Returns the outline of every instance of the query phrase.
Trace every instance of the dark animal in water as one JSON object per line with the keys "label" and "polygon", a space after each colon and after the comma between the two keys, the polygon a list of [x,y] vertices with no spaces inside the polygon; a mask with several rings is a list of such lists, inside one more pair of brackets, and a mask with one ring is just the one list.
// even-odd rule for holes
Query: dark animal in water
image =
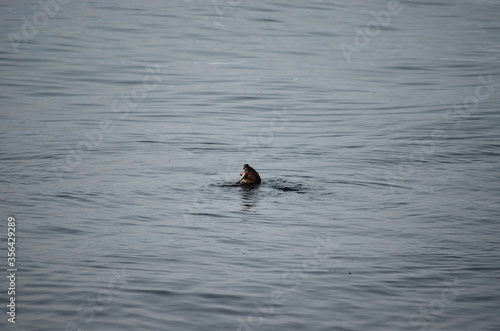
{"label": "dark animal in water", "polygon": [[244,172],[240,174],[241,178],[235,183],[237,184],[241,183],[244,184],[257,184],[261,183],[261,179],[259,175],[256,170],[251,167],[247,164],[244,164],[243,168]]}

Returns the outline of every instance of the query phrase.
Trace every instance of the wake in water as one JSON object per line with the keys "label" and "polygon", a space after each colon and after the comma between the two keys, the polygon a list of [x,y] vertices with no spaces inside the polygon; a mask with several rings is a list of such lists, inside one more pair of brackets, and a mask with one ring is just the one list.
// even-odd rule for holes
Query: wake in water
{"label": "wake in water", "polygon": [[308,190],[303,184],[289,181],[284,179],[270,179],[268,180],[263,180],[261,184],[239,184],[224,182],[220,182],[212,184],[211,186],[215,186],[223,188],[235,187],[239,187],[246,190],[251,190],[260,187],[264,188],[268,188],[284,192],[306,193]]}
{"label": "wake in water", "polygon": [[268,181],[268,186],[274,189],[285,192],[287,192],[306,193],[308,189],[304,187],[304,185],[300,183],[297,183],[293,182],[283,179],[272,179]]}

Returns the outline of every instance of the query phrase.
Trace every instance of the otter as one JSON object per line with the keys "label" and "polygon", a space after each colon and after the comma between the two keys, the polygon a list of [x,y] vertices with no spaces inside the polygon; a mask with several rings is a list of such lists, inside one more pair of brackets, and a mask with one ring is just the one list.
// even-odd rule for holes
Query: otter
{"label": "otter", "polygon": [[259,175],[256,170],[251,167],[247,164],[244,164],[243,168],[245,173],[241,173],[241,178],[235,183],[238,184],[241,182],[243,184],[259,184],[261,183],[261,179]]}

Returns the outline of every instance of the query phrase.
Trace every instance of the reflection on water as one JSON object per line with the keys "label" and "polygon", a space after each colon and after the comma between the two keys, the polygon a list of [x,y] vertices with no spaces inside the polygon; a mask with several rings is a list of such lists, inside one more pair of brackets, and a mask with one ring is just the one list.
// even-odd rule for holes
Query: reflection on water
{"label": "reflection on water", "polygon": [[243,184],[238,186],[240,186],[241,202],[242,208],[245,212],[251,209],[257,205],[260,198],[259,193],[260,193],[259,189],[261,184]]}

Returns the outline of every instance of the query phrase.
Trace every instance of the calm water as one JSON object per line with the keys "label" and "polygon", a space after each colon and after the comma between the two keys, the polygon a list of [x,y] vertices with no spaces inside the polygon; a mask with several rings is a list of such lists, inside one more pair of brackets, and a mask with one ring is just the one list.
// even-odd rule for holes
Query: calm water
{"label": "calm water", "polygon": [[[499,216],[500,120],[500,2],[494,1],[373,2],[369,1],[179,1],[13,1],[0,5],[1,206],[3,267],[7,265],[7,217],[16,217],[16,325],[7,321],[7,270],[1,280],[1,330],[500,330]],[[258,169],[264,183],[253,189],[233,186],[245,162]]]}

